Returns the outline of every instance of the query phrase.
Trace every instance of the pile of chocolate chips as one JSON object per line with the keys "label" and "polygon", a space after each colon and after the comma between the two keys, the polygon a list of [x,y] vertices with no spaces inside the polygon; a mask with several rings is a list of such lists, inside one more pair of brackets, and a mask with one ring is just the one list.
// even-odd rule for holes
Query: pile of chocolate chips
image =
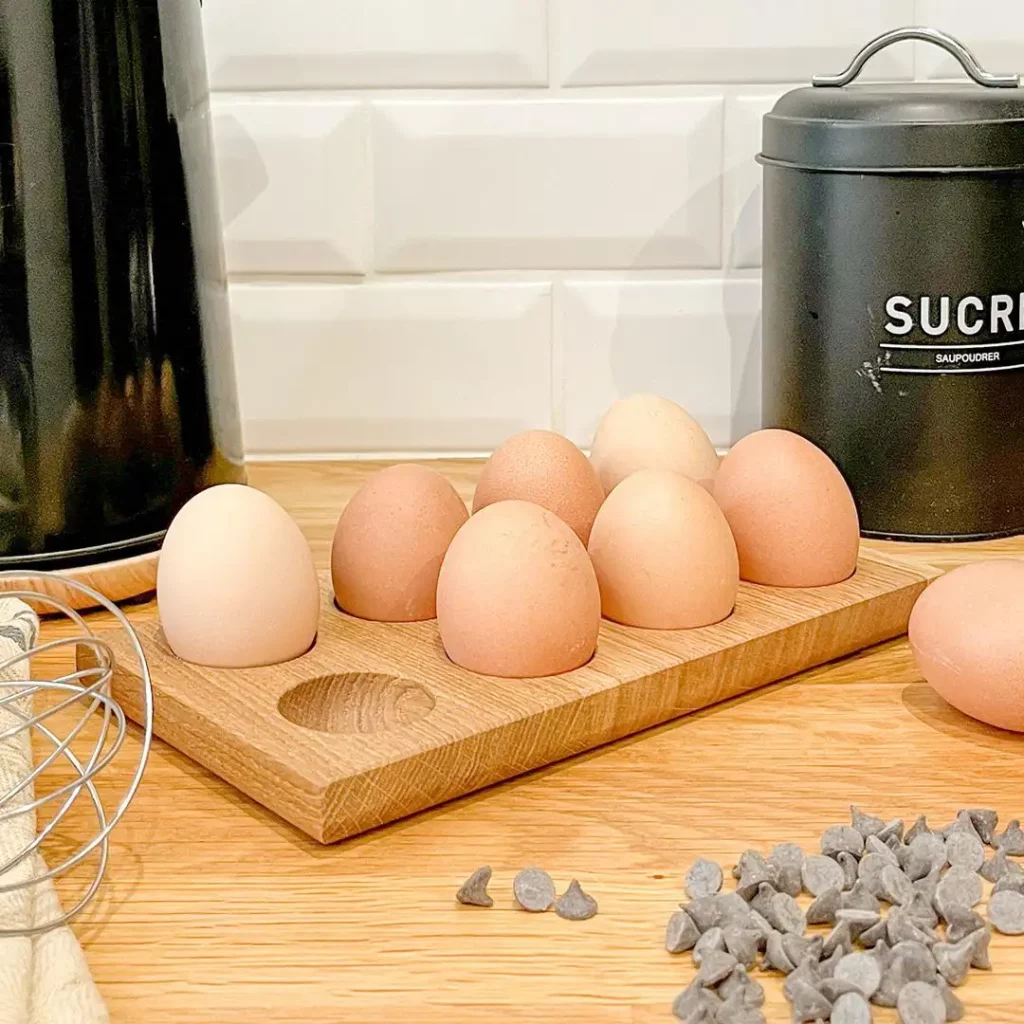
{"label": "pile of chocolate chips", "polygon": [[[672,915],[666,930],[666,949],[673,954],[691,951],[698,975],[673,1003],[674,1016],[688,1024],[765,1024],[763,986],[749,973],[755,969],[785,975],[783,990],[796,1024],[830,1020],[832,1024],[869,1024],[873,1005],[896,1008],[902,1024],[941,1024],[962,1019],[964,1008],[953,989],[963,984],[971,968],[991,969],[988,950],[992,929],[1011,935],[1024,934],[1024,869],[1010,857],[1024,857],[1024,834],[1017,819],[997,833],[997,812],[986,809],[961,810],[949,826],[932,830],[922,816],[907,830],[900,819],[887,822],[851,807],[851,824],[831,827],[822,835],[820,853],[808,856],[795,844],[779,844],[766,858],[755,850],[745,851],[732,871],[736,889],[723,893],[723,873],[716,863],[701,859],[693,864],[686,876],[687,901]],[[991,883],[986,920],[973,909],[985,899],[983,881]],[[806,909],[796,899],[805,893],[813,899]]]}

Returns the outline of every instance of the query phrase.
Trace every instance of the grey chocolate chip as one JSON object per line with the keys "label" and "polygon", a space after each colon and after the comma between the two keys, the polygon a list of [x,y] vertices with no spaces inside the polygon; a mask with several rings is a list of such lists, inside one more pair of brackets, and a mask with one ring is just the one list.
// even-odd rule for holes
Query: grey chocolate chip
{"label": "grey chocolate chip", "polygon": [[853,826],[839,825],[827,829],[823,834],[821,840],[821,852],[827,856],[833,856],[842,851],[848,852],[858,857],[864,852],[864,838]]}
{"label": "grey chocolate chip", "polygon": [[794,992],[800,985],[810,985],[816,988],[820,979],[814,963],[805,959],[787,976],[783,984],[783,995],[787,1000],[792,1001]]}
{"label": "grey chocolate chip", "polygon": [[852,889],[842,894],[841,900],[843,909],[854,909],[876,911],[880,910],[881,905],[878,899],[869,889],[863,881],[858,880]]}
{"label": "grey chocolate chip", "polygon": [[1004,890],[990,896],[988,907],[988,920],[997,931],[1009,935],[1019,935],[1024,934],[1024,895],[1010,890]]}
{"label": "grey chocolate chip", "polygon": [[835,859],[821,855],[814,855],[805,859],[801,871],[802,875],[803,887],[810,895],[816,897],[828,890],[833,888],[846,889],[844,869]]}
{"label": "grey chocolate chip", "polygon": [[991,970],[991,964],[989,953],[989,947],[992,933],[990,928],[986,927],[977,930],[972,935],[974,946],[972,960],[972,967],[984,970]]}
{"label": "grey chocolate chip", "polygon": [[733,926],[729,926],[723,930],[726,950],[735,957],[740,964],[748,968],[753,966],[756,961],[762,938],[760,931]]}
{"label": "grey chocolate chip", "polygon": [[774,930],[768,921],[757,911],[751,908],[749,916],[749,925],[751,929],[759,932],[760,938],[760,949],[764,949],[768,937]]}
{"label": "grey chocolate chip", "polygon": [[926,893],[915,888],[911,897],[901,908],[906,915],[922,928],[927,929],[936,927],[938,923],[938,916],[931,901]]}
{"label": "grey chocolate chip", "polygon": [[880,918],[877,924],[861,933],[859,937],[860,943],[867,949],[875,949],[881,942],[884,946],[888,934],[887,927],[887,923],[885,919]]}
{"label": "grey chocolate chip", "polygon": [[698,898],[683,906],[701,932],[720,924],[722,915],[721,908],[716,898],[712,896]]}
{"label": "grey chocolate chip", "polygon": [[865,855],[871,853],[879,855],[893,865],[897,867],[901,867],[897,854],[893,850],[876,836],[870,836],[865,843]]}
{"label": "grey chocolate chip", "polygon": [[737,882],[736,891],[743,899],[748,901],[754,898],[762,884],[770,883],[774,875],[767,863],[762,866],[750,862],[745,868]]}
{"label": "grey chocolate chip", "polygon": [[1021,872],[1020,868],[1015,862],[1011,861],[1005,849],[1000,849],[978,869],[978,873],[986,880],[992,883],[997,882],[1006,875]]}
{"label": "grey chocolate chip", "polygon": [[777,893],[771,900],[769,909],[770,913],[765,915],[770,923],[781,932],[790,932],[802,935],[806,928],[806,916],[794,898],[784,893]]}
{"label": "grey chocolate chip", "polygon": [[950,867],[937,886],[935,896],[935,906],[943,918],[948,920],[947,913],[954,906],[960,907],[964,906],[973,907],[983,899],[983,888],[981,879],[975,872],[959,867]]}
{"label": "grey chocolate chip", "polygon": [[916,942],[902,941],[891,948],[886,973],[891,975],[898,991],[905,984],[915,981],[924,981],[933,983],[937,974],[937,968],[933,956],[925,946]]}
{"label": "grey chocolate chip", "polygon": [[995,883],[992,891],[995,893],[1006,891],[1012,891],[1024,895],[1024,875],[1019,875],[1008,872]]}
{"label": "grey chocolate chip", "polygon": [[968,811],[964,810],[960,810],[955,819],[945,830],[945,836],[947,840],[953,835],[958,834],[966,834],[976,839],[981,843],[981,838]]}
{"label": "grey chocolate chip", "polygon": [[917,836],[924,834],[931,834],[932,831],[927,824],[926,817],[922,815],[917,818],[912,826],[908,829],[903,838],[904,843],[909,846]]}
{"label": "grey chocolate chip", "polygon": [[954,867],[961,867],[974,872],[978,872],[985,860],[984,846],[977,836],[962,831],[951,834],[946,841],[946,851],[948,863]]}
{"label": "grey chocolate chip", "polygon": [[721,951],[709,951],[703,958],[696,977],[700,984],[706,987],[712,987],[720,982],[728,976],[737,964],[737,959],[727,952]]}
{"label": "grey chocolate chip", "polygon": [[716,1024],[766,1024],[766,1018],[764,1014],[759,1008],[747,1005],[740,997],[729,1000],[718,1009],[714,1019]]}
{"label": "grey chocolate chip", "polygon": [[985,927],[985,922],[982,917],[968,907],[954,907],[950,909],[950,915],[947,919],[946,941],[950,943],[956,943],[977,931]]}
{"label": "grey chocolate chip", "polygon": [[720,893],[714,897],[719,911],[719,922],[722,926],[731,925],[745,926],[749,925],[750,913],[750,907],[744,899],[735,892]]}
{"label": "grey chocolate chip", "polygon": [[856,884],[858,877],[859,864],[858,859],[851,854],[845,852],[841,852],[836,855],[836,860],[844,872],[844,882],[843,887],[845,891],[851,888]]}
{"label": "grey chocolate chip", "polygon": [[800,868],[804,859],[803,851],[799,845],[792,843],[783,843],[777,845],[770,854],[768,860],[776,868],[786,866]]}
{"label": "grey chocolate chip", "polygon": [[583,891],[577,880],[573,879],[567,889],[555,902],[555,911],[558,916],[568,920],[581,921],[589,919],[596,915],[598,911],[597,901],[591,896]]}
{"label": "grey chocolate chip", "polygon": [[936,984],[945,1004],[947,1022],[955,1022],[962,1019],[965,1012],[963,1004],[941,976],[937,980]]}
{"label": "grey chocolate chip", "polygon": [[976,808],[967,811],[982,842],[988,845],[992,844],[998,822],[998,815],[996,810]]}
{"label": "grey chocolate chip", "polygon": [[673,1003],[672,1011],[676,1018],[689,1024],[703,1024],[714,1021],[716,1011],[721,1003],[719,997],[712,992],[704,988],[698,980],[694,979],[688,987],[678,994]]}
{"label": "grey chocolate chip", "polygon": [[748,870],[762,870],[767,871],[768,864],[764,857],[756,850],[752,849],[748,849],[741,854],[736,864],[732,869],[731,873],[733,878],[739,880]]}
{"label": "grey chocolate chip", "polygon": [[875,957],[867,953],[856,952],[845,955],[835,967],[834,978],[848,982],[856,986],[865,998],[870,998],[878,988],[881,982],[881,969]]}
{"label": "grey chocolate chip", "polygon": [[693,951],[692,955],[695,965],[700,966],[704,954],[711,951],[720,951],[725,950],[724,933],[721,927],[716,926],[710,928],[699,937],[693,946]]}
{"label": "grey chocolate chip", "polygon": [[901,1024],[945,1024],[946,1018],[945,1002],[936,985],[920,981],[914,981],[906,985],[899,993],[897,1000],[897,1007]]}
{"label": "grey chocolate chip", "polygon": [[932,948],[932,953],[935,959],[938,970],[945,980],[952,986],[960,986],[966,978],[970,968],[974,950],[974,936],[969,936],[957,943],[936,943]]}
{"label": "grey chocolate chip", "polygon": [[848,924],[854,942],[865,931],[877,925],[881,919],[881,915],[876,912],[865,910],[842,909],[836,913],[836,924]]}
{"label": "grey chocolate chip", "polygon": [[848,992],[838,996],[833,1004],[830,1018],[831,1024],[872,1024],[872,1012],[869,1004],[860,993]]}
{"label": "grey chocolate chip", "polygon": [[845,955],[845,951],[841,948],[836,947],[827,958],[820,960],[817,968],[817,972],[820,978],[824,979],[833,977],[835,968],[841,958]]}
{"label": "grey chocolate chip", "polygon": [[777,892],[773,886],[769,883],[761,883],[756,894],[750,901],[750,908],[757,912],[770,921],[771,905],[771,901]]}
{"label": "grey chocolate chip", "polygon": [[876,896],[880,893],[882,884],[881,875],[885,867],[890,866],[889,861],[879,853],[868,853],[859,861],[858,879],[869,892]]}
{"label": "grey chocolate chip", "polygon": [[718,987],[717,991],[720,997],[727,1001],[740,997],[747,1006],[758,1007],[763,1006],[765,999],[764,988],[749,975],[742,965],[737,965],[732,972]]}
{"label": "grey chocolate chip", "polygon": [[887,864],[881,873],[879,897],[894,906],[900,906],[912,898],[914,891],[911,882],[898,866]]}
{"label": "grey chocolate chip", "polygon": [[784,933],[782,939],[783,948],[789,960],[798,965],[809,959],[816,965],[820,959],[823,946],[823,939],[820,935],[810,939],[791,933]]}
{"label": "grey chocolate chip", "polygon": [[852,983],[832,976],[827,978],[820,978],[816,986],[829,1001],[833,1003],[842,995],[851,992],[855,992],[859,994],[860,991],[858,987]]}
{"label": "grey chocolate chip", "polygon": [[902,819],[897,818],[889,821],[877,835],[877,838],[883,842],[888,843],[894,841],[898,844],[904,843],[904,823]]}
{"label": "grey chocolate chip", "polygon": [[782,941],[784,936],[779,932],[773,931],[767,940],[766,949],[762,969],[767,970],[774,969],[788,975],[794,970],[796,965],[791,961],[785,952]]}
{"label": "grey chocolate chip", "polygon": [[941,869],[935,868],[914,882],[915,889],[919,892],[931,903],[933,903],[938,884],[942,876]]}
{"label": "grey chocolate chip", "polygon": [[715,895],[721,890],[723,882],[723,875],[720,866],[714,862],[703,858],[695,861],[686,875],[685,884],[685,891],[691,899]]}
{"label": "grey chocolate chip", "polygon": [[842,950],[844,955],[852,951],[853,945],[852,929],[849,922],[838,922],[825,939],[823,953],[827,957],[832,956],[836,950]]}
{"label": "grey chocolate chip", "polygon": [[482,866],[474,871],[465,881],[456,894],[456,899],[460,904],[484,907],[493,907],[493,900],[487,892],[487,886],[492,876],[492,869],[488,866]]}
{"label": "grey chocolate chip", "polygon": [[866,839],[870,836],[874,836],[885,827],[885,822],[883,819],[866,814],[862,812],[855,806],[851,805],[851,825]]}
{"label": "grey chocolate chip", "polygon": [[542,912],[548,910],[554,902],[555,896],[555,886],[549,874],[538,868],[528,868],[519,872],[513,881],[513,890],[516,901],[524,909],[531,912]]}
{"label": "grey chocolate chip", "polygon": [[800,981],[793,986],[791,998],[792,1018],[795,1024],[822,1019],[827,1019],[831,1013],[831,1005],[824,995],[809,983]]}
{"label": "grey chocolate chip", "polygon": [[1014,856],[1024,856],[1024,833],[1021,829],[1019,820],[1013,819],[1009,823],[1006,829],[996,837],[996,848],[1005,850],[1007,854]]}
{"label": "grey chocolate chip", "polygon": [[894,945],[905,942],[912,942],[927,946],[937,941],[937,936],[934,931],[925,927],[913,918],[909,916],[903,908],[894,907],[890,912],[886,920],[889,941]]}
{"label": "grey chocolate chip", "polygon": [[801,868],[793,864],[782,864],[775,867],[772,872],[772,884],[778,891],[794,898],[800,895],[802,891],[802,877]]}
{"label": "grey chocolate chip", "polygon": [[838,888],[832,887],[820,894],[809,906],[806,913],[806,920],[808,925],[835,924],[835,913],[842,907],[842,894]]}
{"label": "grey chocolate chip", "polygon": [[925,833],[915,838],[909,845],[909,854],[908,865],[917,855],[927,863],[927,872],[936,868],[942,869],[947,862],[945,841],[943,837],[934,833]]}
{"label": "grey chocolate chip", "polygon": [[671,916],[666,927],[665,938],[665,948],[669,953],[677,954],[694,948],[701,936],[698,928],[689,914],[683,910],[679,910]]}

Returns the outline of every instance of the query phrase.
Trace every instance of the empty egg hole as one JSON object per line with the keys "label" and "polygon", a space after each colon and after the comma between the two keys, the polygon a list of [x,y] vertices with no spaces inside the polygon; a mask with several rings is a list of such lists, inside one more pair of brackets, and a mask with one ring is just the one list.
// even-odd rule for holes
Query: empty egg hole
{"label": "empty egg hole", "polygon": [[411,724],[422,719],[435,708],[435,699],[429,691],[419,684],[393,675],[364,672],[352,672],[316,677],[299,684],[285,693],[278,702],[278,710],[289,722],[316,731],[341,734],[372,734]]}

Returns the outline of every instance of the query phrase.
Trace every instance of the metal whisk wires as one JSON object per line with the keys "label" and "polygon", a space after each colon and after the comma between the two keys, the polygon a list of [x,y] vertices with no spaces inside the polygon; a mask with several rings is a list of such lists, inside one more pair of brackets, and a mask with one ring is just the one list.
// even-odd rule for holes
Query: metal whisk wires
{"label": "metal whisk wires", "polygon": [[[92,588],[72,580],[37,571],[15,570],[0,573],[0,580],[17,580],[19,584],[51,580],[82,594],[113,615],[127,635],[140,669],[141,742],[137,766],[117,805],[108,812],[94,782],[120,752],[127,733],[126,714],[110,693],[116,658],[109,644],[94,633],[84,618],[68,602],[37,590],[8,590],[0,596],[25,600],[63,613],[75,623],[79,634],[38,644],[33,636],[28,648],[0,663],[0,745],[23,743],[26,750],[25,773],[0,792],[0,831],[17,817],[31,822],[24,845],[12,855],[0,857],[0,896],[33,888],[66,874],[91,857],[95,859],[95,870],[84,892],[72,907],[53,919],[14,929],[0,928],[0,937],[38,935],[68,923],[92,900],[101,885],[108,863],[110,834],[122,818],[141,783],[152,741],[153,697],[148,664],[136,634],[121,610]],[[97,828],[88,839],[74,841],[74,851],[46,870],[39,852],[46,839],[64,835],[58,830],[82,795],[89,797]],[[52,680],[2,678],[20,663],[64,647],[76,651],[78,669]],[[71,767],[72,780],[40,794],[36,785],[62,759]],[[46,753],[32,766],[31,736],[43,737]],[[60,735],[53,723],[67,719],[63,712],[78,712],[77,720]],[[35,817],[39,809],[55,807],[46,824],[36,832]],[[36,696],[51,695],[51,702],[37,708]],[[77,754],[74,745],[81,736],[85,752]],[[95,724],[95,738],[87,738],[88,726]]]}

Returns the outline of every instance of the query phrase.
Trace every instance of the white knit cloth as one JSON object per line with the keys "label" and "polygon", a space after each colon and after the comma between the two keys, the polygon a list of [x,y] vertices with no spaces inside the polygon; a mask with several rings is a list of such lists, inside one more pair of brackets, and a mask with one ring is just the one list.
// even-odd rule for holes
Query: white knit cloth
{"label": "white knit cloth", "polygon": [[[109,1020],[107,1010],[93,982],[83,954],[71,929],[63,927],[34,938],[0,938],[0,1024],[106,1024]],[[58,918],[62,912],[51,881],[16,893],[0,892],[0,929],[33,927]],[[39,622],[30,608],[19,600],[0,597],[0,663],[35,645]],[[0,796],[7,792],[31,770],[31,741],[26,731],[9,740],[0,740]],[[35,815],[27,813],[0,822],[0,865],[6,863],[35,838]],[[5,885],[45,872],[43,860],[38,855],[0,877],[0,884]],[[0,735],[20,720],[10,709],[0,704]],[[25,660],[0,677],[6,680],[29,678],[29,664]],[[29,803],[34,799],[31,787],[15,798],[15,802]],[[21,711],[29,711],[30,700],[20,703]],[[10,688],[0,686],[0,697],[10,694]]]}

